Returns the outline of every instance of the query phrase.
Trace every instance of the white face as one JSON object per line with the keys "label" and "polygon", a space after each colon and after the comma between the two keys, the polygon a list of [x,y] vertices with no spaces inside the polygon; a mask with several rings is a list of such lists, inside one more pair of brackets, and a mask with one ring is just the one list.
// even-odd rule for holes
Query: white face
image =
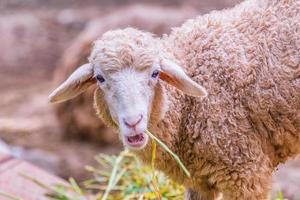
{"label": "white face", "polygon": [[150,117],[152,102],[154,95],[154,88],[158,81],[159,73],[159,67],[150,67],[142,70],[129,67],[113,72],[105,72],[101,70],[101,67],[95,67],[94,74],[97,80],[97,84],[104,93],[105,100],[113,119],[119,126],[121,139],[124,145],[132,149],[141,149],[145,147],[148,141],[148,136],[145,132],[147,128],[148,120]]}

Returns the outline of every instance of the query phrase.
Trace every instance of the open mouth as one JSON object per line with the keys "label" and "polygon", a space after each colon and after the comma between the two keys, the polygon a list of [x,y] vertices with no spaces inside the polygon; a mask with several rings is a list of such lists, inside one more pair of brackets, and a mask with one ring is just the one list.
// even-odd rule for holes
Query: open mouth
{"label": "open mouth", "polygon": [[146,134],[142,133],[138,134],[130,136],[125,136],[126,143],[131,147],[136,148],[141,148],[146,144],[148,136]]}

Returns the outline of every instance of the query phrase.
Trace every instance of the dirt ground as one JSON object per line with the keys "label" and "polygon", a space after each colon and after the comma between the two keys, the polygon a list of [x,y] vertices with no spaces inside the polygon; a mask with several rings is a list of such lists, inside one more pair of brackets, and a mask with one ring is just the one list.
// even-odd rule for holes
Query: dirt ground
{"label": "dirt ground", "polygon": [[71,176],[81,180],[88,176],[83,167],[94,163],[94,156],[100,153],[106,153],[110,154],[119,152],[121,148],[120,143],[112,144],[108,146],[99,145],[83,141],[66,139],[60,127],[53,110],[53,106],[48,103],[47,97],[53,88],[52,82],[53,72],[63,52],[74,38],[78,35],[88,21],[95,17],[103,15],[107,12],[105,8],[101,9],[93,7],[76,8],[63,8],[68,6],[55,4],[49,8],[45,8],[35,9],[34,7],[42,2],[38,0],[36,1],[27,1],[26,6],[16,2],[20,1],[0,1],[0,38],[1,48],[6,50],[1,52],[0,57],[0,139],[10,146],[0,143],[0,151],[7,151],[18,157],[30,161],[43,168],[64,178],[67,178]]}
{"label": "dirt ground", "polygon": [[[119,152],[122,148],[119,142],[104,146],[86,141],[72,140],[64,138],[52,106],[48,103],[47,96],[53,88],[52,79],[54,69],[63,51],[91,19],[109,12],[115,5],[111,3],[104,4],[98,3],[99,8],[94,6],[78,9],[81,4],[74,0],[74,8],[69,8],[67,4],[57,0],[45,3],[52,8],[36,10],[41,1],[35,0],[30,0],[28,4],[22,5],[15,3],[21,1],[0,1],[0,12],[5,11],[0,14],[0,43],[5,51],[1,51],[0,60],[0,138],[9,145],[5,148],[14,154],[64,178],[71,176],[81,180],[88,176],[84,170],[84,166],[93,164],[95,155],[99,153],[113,154]],[[300,200],[300,160],[289,161],[286,165],[280,166],[274,174],[273,196],[282,191],[288,199]],[[202,8],[202,12],[230,5],[239,0],[233,1],[226,0],[219,4],[212,3],[218,1],[205,1],[201,2],[191,1],[189,5]],[[172,2],[165,0],[157,4],[177,6],[181,4],[179,0]],[[119,5],[134,2],[128,0],[121,3],[117,1],[111,1]],[[96,1],[88,0],[89,5],[94,5]],[[25,18],[32,21],[28,24]],[[0,142],[0,152],[2,147]]]}

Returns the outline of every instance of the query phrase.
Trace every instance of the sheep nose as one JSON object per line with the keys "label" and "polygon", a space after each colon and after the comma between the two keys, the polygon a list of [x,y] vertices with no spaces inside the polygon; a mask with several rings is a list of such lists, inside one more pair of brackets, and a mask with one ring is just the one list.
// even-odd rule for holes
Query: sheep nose
{"label": "sheep nose", "polygon": [[123,119],[126,126],[128,126],[130,128],[135,128],[141,121],[143,117],[144,116],[140,114],[140,115],[132,117],[127,117]]}

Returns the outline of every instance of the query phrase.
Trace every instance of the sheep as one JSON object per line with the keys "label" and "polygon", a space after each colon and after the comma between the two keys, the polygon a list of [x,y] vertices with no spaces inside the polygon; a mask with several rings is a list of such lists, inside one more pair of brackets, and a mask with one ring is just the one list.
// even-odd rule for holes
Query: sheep
{"label": "sheep", "polygon": [[148,129],[159,138],[180,157],[191,174],[191,179],[186,176],[169,154],[158,148],[155,167],[162,171],[175,181],[185,186],[187,190],[185,198],[189,200],[215,199],[222,195],[225,200],[246,199],[267,199],[271,187],[272,173],[279,164],[300,154],[300,37],[300,2],[296,0],[247,0],[231,9],[215,12],[189,20],[180,27],[176,28],[168,35],[158,38],[149,33],[131,28],[106,32],[101,39],[95,41],[88,63],[81,66],[64,82],[49,95],[50,102],[61,102],[72,98],[83,92],[91,85],[97,85],[94,96],[95,107],[99,116],[106,124],[119,130],[119,136],[125,146],[130,149],[146,164],[151,163],[151,145],[144,131]]}
{"label": "sheep", "polygon": [[[131,26],[148,31],[154,32],[156,34],[160,35],[167,32],[172,26],[179,25],[187,19],[196,16],[195,10],[191,9],[164,9],[156,6],[142,5],[134,5],[123,8],[103,17],[92,20],[87,26],[72,43],[70,47],[66,49],[54,73],[54,84],[59,84],[66,76],[80,65],[86,62],[86,58],[89,54],[91,43],[109,29],[114,29],[118,27],[124,27]],[[111,129],[106,127],[97,117],[93,112],[92,100],[90,96],[95,89],[91,87],[90,89],[74,101],[65,102],[54,107],[55,109],[56,115],[65,134],[68,137],[86,138],[99,144],[112,144],[116,145],[116,141],[118,141],[117,134],[113,133]],[[150,18],[149,16],[154,16]]]}

